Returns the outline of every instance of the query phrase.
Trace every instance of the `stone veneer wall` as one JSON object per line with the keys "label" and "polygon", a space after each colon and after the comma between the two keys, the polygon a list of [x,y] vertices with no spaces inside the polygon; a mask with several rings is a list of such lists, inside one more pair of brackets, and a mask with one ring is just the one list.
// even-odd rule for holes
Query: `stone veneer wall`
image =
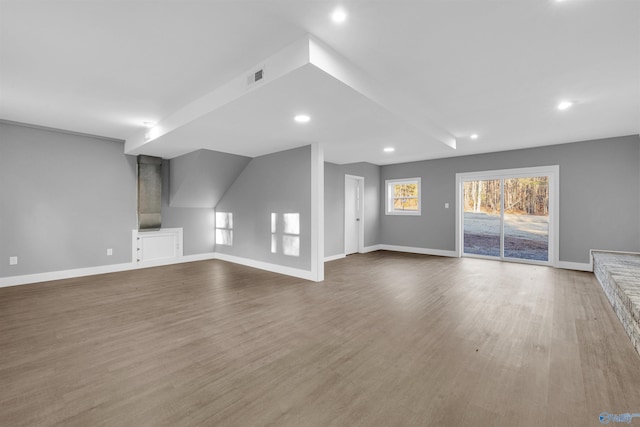
{"label": "stone veneer wall", "polygon": [[640,356],[640,254],[631,254],[594,251],[593,256],[594,272],[614,310],[620,320],[634,347]]}

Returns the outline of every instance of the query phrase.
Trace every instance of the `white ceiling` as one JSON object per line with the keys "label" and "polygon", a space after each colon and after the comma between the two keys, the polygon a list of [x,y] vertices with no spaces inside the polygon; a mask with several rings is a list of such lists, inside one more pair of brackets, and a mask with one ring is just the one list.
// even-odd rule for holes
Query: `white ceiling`
{"label": "white ceiling", "polygon": [[[348,86],[312,65],[307,65],[297,69],[249,94],[243,96],[163,136],[147,143],[140,148],[129,150],[130,154],[146,154],[167,158],[172,158],[202,148],[227,152],[253,157],[296,147],[322,140],[325,158],[330,161],[344,163],[363,161],[377,163],[385,147],[396,141],[402,141],[403,152],[395,158],[399,161],[413,161],[415,156],[405,153],[439,154],[443,156],[455,153],[453,149],[419,131]],[[296,113],[308,113],[313,117],[309,123],[301,125],[292,120]],[[243,124],[239,123],[242,117],[247,118]]]}
{"label": "white ceiling", "polygon": [[[512,149],[640,133],[640,2],[633,0],[441,0],[342,1],[349,15],[347,22],[337,26],[328,17],[338,2],[289,0],[167,1],[62,1],[0,0],[0,119],[21,122],[122,139],[144,132],[143,122],[161,123],[199,98],[219,88],[308,33],[316,37],[390,93],[396,94],[413,111],[413,118],[397,114],[401,109],[375,101],[314,67],[302,67],[158,138],[146,153],[170,158],[199,147],[252,156],[315,142],[323,143],[326,160],[338,163],[365,161],[381,164]],[[418,116],[456,138],[456,150],[439,142],[415,124]],[[292,115],[304,108],[313,120],[302,126],[292,122]],[[568,111],[558,111],[555,107],[562,98],[576,102]],[[384,146],[395,146],[395,153],[382,153]],[[468,138],[473,132],[481,136],[474,142]]]}

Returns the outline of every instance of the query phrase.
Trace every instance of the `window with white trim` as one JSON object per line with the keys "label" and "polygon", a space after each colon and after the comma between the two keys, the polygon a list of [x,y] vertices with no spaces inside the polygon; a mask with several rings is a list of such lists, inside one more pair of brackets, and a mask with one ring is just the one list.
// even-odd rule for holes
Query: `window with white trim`
{"label": "window with white trim", "polygon": [[233,214],[229,212],[216,212],[216,220],[215,224],[216,230],[216,244],[221,245],[226,245],[231,246],[233,242]]}
{"label": "window with white trim", "polygon": [[417,178],[387,180],[385,181],[386,189],[386,215],[421,215],[421,178]]}

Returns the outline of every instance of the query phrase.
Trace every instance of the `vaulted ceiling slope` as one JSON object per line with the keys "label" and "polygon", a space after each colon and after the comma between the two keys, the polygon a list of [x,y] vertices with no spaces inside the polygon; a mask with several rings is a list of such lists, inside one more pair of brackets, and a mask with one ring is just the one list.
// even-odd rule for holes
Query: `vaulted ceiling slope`
{"label": "vaulted ceiling slope", "polygon": [[[640,133],[640,2],[629,0],[519,0],[515,1],[401,0],[343,1],[347,19],[338,25],[329,18],[337,2],[285,0],[142,1],[0,0],[0,119],[4,119],[127,140],[127,152],[161,155],[170,158],[203,148],[248,156],[253,156],[315,142],[325,145],[325,159],[337,163],[364,161],[379,164],[496,151]],[[264,81],[194,113],[194,107],[267,63],[301,40],[316,42],[349,76],[318,60],[294,58],[297,65],[278,75],[277,69],[264,67]],[[312,119],[303,125],[292,121],[295,114],[306,114]],[[564,112],[555,108],[564,99],[574,104]],[[392,153],[382,152],[385,147],[396,148]]]}

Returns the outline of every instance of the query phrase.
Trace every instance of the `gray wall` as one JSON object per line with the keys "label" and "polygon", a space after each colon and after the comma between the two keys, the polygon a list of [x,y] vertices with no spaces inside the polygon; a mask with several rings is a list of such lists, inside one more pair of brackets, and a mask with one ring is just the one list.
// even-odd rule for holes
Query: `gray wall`
{"label": "gray wall", "polygon": [[162,224],[163,228],[182,227],[184,240],[184,255],[192,255],[215,252],[215,213],[214,208],[225,192],[231,185],[250,161],[249,157],[241,156],[208,150],[199,150],[194,152],[163,162],[163,191]]}
{"label": "gray wall", "polygon": [[[0,122],[0,277],[6,277],[131,262],[131,231],[136,228],[136,157],[124,155],[123,143],[111,140]],[[182,227],[184,235],[184,255],[214,252],[214,221],[212,208],[175,208],[169,206],[169,164],[166,160],[163,164],[163,191],[162,228]],[[18,256],[19,265],[9,266],[9,256]],[[113,249],[113,256],[106,256],[108,247]]]}
{"label": "gray wall", "polygon": [[325,239],[324,245],[325,257],[342,254],[344,253],[344,191],[345,181],[341,166],[329,162],[325,162],[324,167],[324,179],[325,183],[324,194],[324,205],[325,213],[324,217],[325,223],[324,229]]}
{"label": "gray wall", "polygon": [[364,176],[365,186],[365,213],[364,217],[365,225],[365,231],[364,241],[365,247],[380,244],[380,196],[381,192],[380,183],[380,166],[364,162],[342,165],[325,162],[325,257],[344,253],[344,219],[345,175]]}
{"label": "gray wall", "polygon": [[[589,250],[593,248],[628,251],[640,251],[640,227],[638,221],[640,214],[640,162],[640,142],[637,135],[612,138],[528,149],[383,166],[381,170],[381,184],[387,179],[422,177],[422,216],[396,216],[382,215],[381,226],[381,243],[386,244],[445,250],[455,250],[455,173],[552,165],[560,165],[560,206],[559,255],[560,261],[589,263]],[[384,212],[384,188],[382,188],[380,210]],[[443,208],[448,201],[450,209]]]}
{"label": "gray wall", "polygon": [[[163,178],[162,200],[162,228],[183,228],[183,255],[194,255],[214,252],[215,246],[214,209],[197,207],[191,208],[169,206],[170,192],[171,172],[170,163],[174,161],[163,160],[162,169]],[[199,205],[196,200],[194,200],[195,205]]]}
{"label": "gray wall", "polygon": [[214,208],[223,195],[250,161],[250,157],[241,156],[215,151],[202,149],[171,159],[169,170],[170,176],[169,203],[172,207],[195,208]]}
{"label": "gray wall", "polygon": [[[4,277],[131,262],[131,230],[136,227],[136,172],[135,157],[123,155],[123,143],[103,139],[0,123],[0,276]],[[19,256],[19,265],[8,266],[9,256]],[[113,256],[106,256],[107,248],[113,248]]]}
{"label": "gray wall", "polygon": [[[365,176],[365,245],[386,244],[448,250],[455,249],[455,173],[560,164],[560,261],[587,263],[590,248],[640,251],[640,138],[633,136],[487,154],[383,166],[361,163],[345,165],[325,164],[325,256],[343,254],[344,174]],[[131,230],[136,227],[136,190],[135,157],[123,155],[123,143],[104,139],[9,124],[0,123],[0,277],[4,277],[131,262]],[[215,247],[218,252],[304,269],[310,269],[310,146],[252,159],[221,200],[216,209],[234,212],[234,247]],[[213,211],[208,208],[178,208],[169,206],[169,164],[164,162],[163,227],[184,227],[184,255],[206,253],[214,250]],[[423,195],[423,215],[419,217],[384,216],[384,179],[422,177]],[[270,254],[270,216],[271,212],[301,212],[301,256],[297,258]],[[19,265],[8,266],[9,256],[19,256]],[[113,256],[106,256],[106,248],[113,248]],[[444,209],[444,202],[450,203],[450,209]]]}
{"label": "gray wall", "polygon": [[[216,207],[217,212],[233,212],[233,246],[216,245],[216,252],[232,255],[253,260],[307,270],[311,270],[311,147],[308,146],[253,158],[224,195]],[[271,212],[278,213],[280,218],[283,213],[300,213],[300,257],[295,257],[282,255],[280,246],[277,254],[271,254]]]}

